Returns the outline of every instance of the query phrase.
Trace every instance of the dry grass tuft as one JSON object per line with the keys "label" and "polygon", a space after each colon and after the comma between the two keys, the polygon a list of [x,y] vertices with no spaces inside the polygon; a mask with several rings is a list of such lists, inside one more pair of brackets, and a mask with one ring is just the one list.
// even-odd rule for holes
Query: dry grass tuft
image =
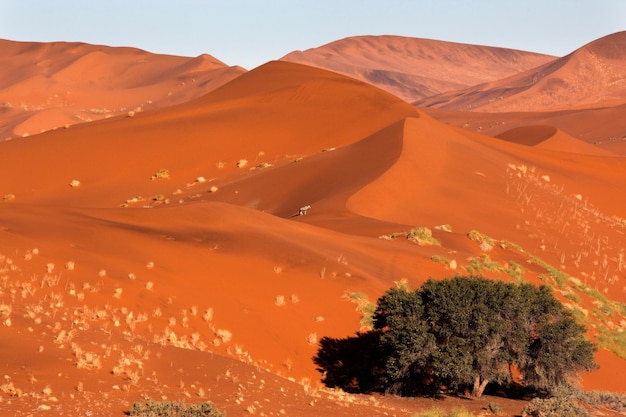
{"label": "dry grass tuft", "polygon": [[280,306],[286,305],[285,304],[285,297],[281,295],[275,297],[275,305]]}
{"label": "dry grass tuft", "polygon": [[230,331],[223,329],[218,329],[216,332],[216,336],[220,339],[222,343],[228,343],[232,338],[232,334]]}

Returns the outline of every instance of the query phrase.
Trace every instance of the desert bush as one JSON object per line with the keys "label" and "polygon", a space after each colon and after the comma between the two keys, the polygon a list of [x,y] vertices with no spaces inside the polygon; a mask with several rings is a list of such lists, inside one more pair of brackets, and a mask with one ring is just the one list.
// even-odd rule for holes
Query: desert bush
{"label": "desert bush", "polygon": [[432,236],[432,232],[429,228],[425,227],[416,227],[411,229],[407,235],[407,239],[408,239],[417,243],[420,245],[430,245],[441,246],[441,242],[437,239]]}
{"label": "desert bush", "polygon": [[522,411],[522,417],[585,417],[589,416],[586,410],[573,399],[562,397],[553,397],[545,399],[536,398],[527,404]]}
{"label": "desert bush", "polygon": [[496,403],[491,402],[487,404],[483,409],[490,412],[495,415],[499,415],[503,408]]}
{"label": "desert bush", "polygon": [[177,402],[165,401],[161,402],[152,400],[149,398],[144,402],[135,402],[132,408],[126,415],[140,417],[226,417],[225,413],[218,410],[212,403],[208,402],[187,406],[181,401]]}
{"label": "desert bush", "polygon": [[598,391],[593,391],[589,392],[585,391],[581,391],[576,394],[576,398],[585,403],[592,406],[602,406],[621,413],[626,412],[626,394],[621,394],[612,392]]}

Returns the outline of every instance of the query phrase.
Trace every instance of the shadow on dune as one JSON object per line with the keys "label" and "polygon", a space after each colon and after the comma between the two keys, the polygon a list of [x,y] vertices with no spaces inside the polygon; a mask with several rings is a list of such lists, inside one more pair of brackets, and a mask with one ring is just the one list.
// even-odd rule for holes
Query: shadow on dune
{"label": "shadow on dune", "polygon": [[444,391],[428,371],[415,369],[412,378],[403,382],[402,386],[395,384],[390,385],[386,370],[386,366],[389,356],[380,342],[381,331],[375,330],[343,338],[337,338],[325,337],[320,340],[318,353],[313,359],[318,371],[322,373],[322,381],[328,388],[339,388],[346,392],[367,394],[374,393],[382,393],[412,397],[439,397]]}
{"label": "shadow on dune", "polygon": [[[390,354],[381,347],[380,338],[383,332],[375,330],[343,338],[323,337],[319,343],[319,349],[313,360],[318,370],[322,375],[322,382],[329,388],[339,388],[345,392],[365,394],[377,393],[397,395],[408,397],[431,397],[443,399],[445,394],[467,399],[467,395],[448,389],[448,381],[441,380],[426,369],[412,369],[413,377],[403,381],[402,386],[390,385],[386,373],[386,363]],[[546,394],[534,389],[515,383],[503,385],[492,382],[485,391],[486,395],[526,400]]]}
{"label": "shadow on dune", "polygon": [[373,331],[343,338],[324,337],[320,340],[318,353],[313,359],[318,369],[323,375],[323,383],[330,388],[340,388],[344,391],[352,393],[385,392],[385,366],[386,356],[380,345],[379,340],[381,333],[377,331]]}

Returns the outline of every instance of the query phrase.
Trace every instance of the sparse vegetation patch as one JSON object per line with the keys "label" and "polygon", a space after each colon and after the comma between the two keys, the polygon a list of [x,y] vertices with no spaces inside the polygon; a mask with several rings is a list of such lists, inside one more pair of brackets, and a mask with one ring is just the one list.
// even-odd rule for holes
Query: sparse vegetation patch
{"label": "sparse vegetation patch", "polygon": [[416,413],[411,416],[414,417],[477,417],[476,415],[470,412],[463,408],[454,408],[447,412],[440,408],[435,407],[428,410]]}
{"label": "sparse vegetation patch", "polygon": [[361,321],[361,328],[366,329],[371,329],[373,325],[373,318],[376,307],[376,305],[369,300],[366,294],[362,293],[352,292],[347,292],[343,295],[345,297],[357,305],[356,309],[360,312],[362,316]]}
{"label": "sparse vegetation patch", "polygon": [[167,169],[161,169],[151,176],[151,180],[165,179],[169,179],[170,177],[170,171]]}
{"label": "sparse vegetation patch", "polygon": [[441,242],[437,239],[433,237],[432,232],[428,227],[420,227],[422,226],[411,229],[407,235],[407,239],[416,243],[420,245],[420,246],[429,245],[441,246]]}
{"label": "sparse vegetation patch", "polygon": [[571,399],[559,397],[546,398],[548,399],[537,398],[533,399],[529,404],[525,406],[522,412],[522,417],[585,417],[589,416],[586,409]]}
{"label": "sparse vegetation patch", "polygon": [[226,414],[217,409],[212,403],[208,402],[187,406],[184,402],[180,401],[176,402],[166,401],[155,401],[149,398],[144,402],[134,402],[132,409],[126,414],[136,417],[225,417]]}

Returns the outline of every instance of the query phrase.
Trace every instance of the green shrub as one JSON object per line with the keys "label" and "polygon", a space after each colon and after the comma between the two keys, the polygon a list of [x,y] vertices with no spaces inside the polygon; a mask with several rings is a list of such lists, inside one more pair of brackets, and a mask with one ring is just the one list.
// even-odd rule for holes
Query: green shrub
{"label": "green shrub", "polygon": [[562,397],[553,397],[546,399],[536,398],[526,405],[522,411],[522,417],[588,417],[589,415],[586,410],[575,401],[575,400]]}
{"label": "green shrub", "polygon": [[161,402],[152,400],[149,398],[144,402],[138,403],[134,403],[132,409],[127,413],[129,416],[144,417],[224,417],[227,415],[214,407],[212,403],[208,402],[186,406],[183,401],[174,402],[168,401]]}

